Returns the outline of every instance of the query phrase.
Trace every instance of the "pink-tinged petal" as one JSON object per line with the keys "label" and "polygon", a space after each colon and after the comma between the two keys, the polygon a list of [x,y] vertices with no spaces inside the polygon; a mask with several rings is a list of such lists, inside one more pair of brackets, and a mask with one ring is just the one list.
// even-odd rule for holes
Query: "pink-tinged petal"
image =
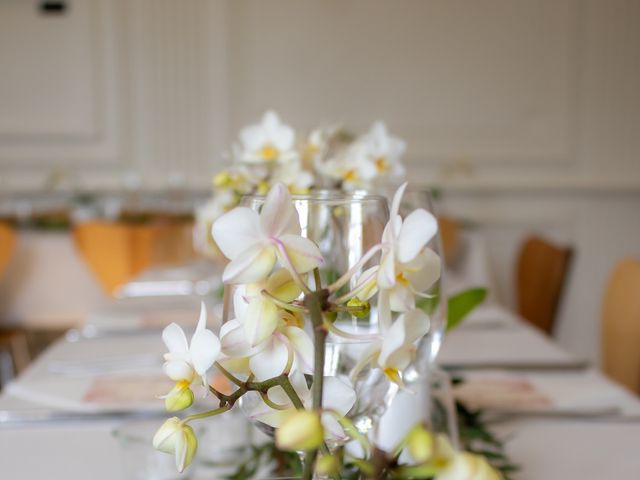
{"label": "pink-tinged petal", "polygon": [[210,330],[205,329],[196,331],[192,338],[190,348],[191,357],[193,366],[198,375],[203,377],[219,356],[221,347],[220,342],[216,335]]}
{"label": "pink-tinged petal", "polygon": [[[293,267],[299,273],[305,273],[310,271],[323,264],[323,258],[317,245],[312,241],[306,238],[295,235],[286,234],[279,238]],[[282,252],[278,250],[279,257],[282,257]],[[284,263],[282,259],[280,263]]]}
{"label": "pink-tinged petal", "polygon": [[313,374],[314,356],[314,348],[312,340],[309,336],[303,329],[296,327],[286,327],[283,334],[288,338],[295,352],[294,367],[295,369],[307,374]]}
{"label": "pink-tinged petal", "polygon": [[220,217],[215,221],[212,227],[212,235],[217,245],[225,256],[231,260],[234,260],[257,243],[260,243],[264,238],[260,229],[260,219],[257,212],[247,207],[237,207]]}
{"label": "pink-tinged petal", "polygon": [[385,226],[381,238],[381,243],[385,244],[388,248],[392,248],[395,244],[396,237],[401,228],[402,224],[402,218],[398,215],[394,216],[396,217],[391,217]]}
{"label": "pink-tinged petal", "polygon": [[407,187],[408,183],[406,182],[400,186],[394,195],[391,206],[390,213],[390,218],[393,219],[399,215],[399,211],[402,199],[404,192]]}
{"label": "pink-tinged petal", "polygon": [[382,256],[380,266],[378,273],[378,287],[381,289],[388,289],[393,287],[396,282],[396,277],[395,256],[393,251],[385,251]]}
{"label": "pink-tinged petal", "polygon": [[285,343],[273,335],[271,339],[267,340],[267,345],[258,353],[251,357],[250,362],[250,367],[259,382],[282,374],[288,362],[288,349]]}
{"label": "pink-tinged petal", "polygon": [[267,196],[260,215],[260,221],[262,230],[266,236],[276,238],[286,234],[300,235],[300,228],[298,215],[293,205],[291,197],[287,188],[284,184],[279,183],[272,187]]}
{"label": "pink-tinged petal", "polygon": [[171,360],[163,363],[163,370],[166,375],[172,380],[177,382],[184,380],[190,382],[193,380],[195,373],[191,365],[185,361],[181,360]]}
{"label": "pink-tinged petal", "polygon": [[255,346],[264,341],[272,335],[278,324],[279,318],[279,314],[278,309],[272,301],[261,296],[255,298],[250,301],[249,306],[244,323],[244,327],[248,342],[251,346]]}
{"label": "pink-tinged petal", "polygon": [[395,312],[407,312],[415,307],[415,296],[413,292],[408,286],[398,282],[393,288],[389,290],[390,309]]}
{"label": "pink-tinged petal", "polygon": [[276,261],[275,247],[271,245],[256,244],[248,250],[244,252],[226,266],[222,278],[224,283],[238,284],[251,283],[257,282],[266,278],[272,270]]}
{"label": "pink-tinged petal", "polygon": [[356,394],[354,389],[350,382],[346,378],[334,377],[324,377],[323,400],[323,405],[327,408],[337,411],[340,415],[345,416],[354,407],[356,400]]}
{"label": "pink-tinged petal", "polygon": [[169,351],[169,352],[177,354],[186,354],[188,351],[188,343],[183,329],[175,323],[171,323],[162,331],[162,338],[164,343]]}
{"label": "pink-tinged petal", "polygon": [[412,287],[415,292],[421,293],[426,291],[434,285],[441,275],[441,258],[432,250],[427,248],[418,256],[415,263],[417,268],[403,266],[403,272],[406,279],[410,282]]}
{"label": "pink-tinged petal", "polygon": [[438,226],[436,218],[430,213],[422,209],[417,209],[405,218],[398,236],[396,246],[396,252],[398,259],[401,263],[407,263],[415,259],[417,256],[438,231]]}

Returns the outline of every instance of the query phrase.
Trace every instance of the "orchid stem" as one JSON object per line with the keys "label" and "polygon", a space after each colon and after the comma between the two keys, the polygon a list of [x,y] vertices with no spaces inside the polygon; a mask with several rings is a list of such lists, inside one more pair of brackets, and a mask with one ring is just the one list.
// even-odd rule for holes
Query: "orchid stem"
{"label": "orchid stem", "polygon": [[223,367],[219,362],[215,362],[215,365],[218,370],[230,381],[236,385],[240,387],[244,386],[245,384],[246,383],[236,377]]}
{"label": "orchid stem", "polygon": [[215,416],[224,413],[229,410],[230,410],[231,406],[227,405],[217,408],[217,409],[197,414],[191,415],[182,420],[183,424],[188,422],[192,420],[200,419]]}
{"label": "orchid stem", "polygon": [[[322,308],[326,301],[329,294],[328,290],[322,289],[319,280],[319,272],[316,268],[313,273],[316,280],[318,290],[304,296],[304,303],[309,311],[313,327],[314,337],[314,372],[312,388],[312,409],[319,412],[322,407],[324,377],[325,344],[327,333],[324,327],[323,310]],[[317,449],[307,453],[307,457],[305,462],[303,479],[308,480],[312,478],[314,467],[318,452]]]}

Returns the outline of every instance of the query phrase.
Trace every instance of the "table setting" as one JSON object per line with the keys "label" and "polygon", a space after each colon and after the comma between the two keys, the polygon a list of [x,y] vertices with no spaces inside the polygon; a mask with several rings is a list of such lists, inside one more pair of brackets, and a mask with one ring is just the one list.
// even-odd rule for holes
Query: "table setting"
{"label": "table setting", "polygon": [[[640,436],[640,400],[580,358],[562,348],[507,308],[496,303],[477,268],[450,272],[435,210],[428,190],[409,181],[402,160],[407,145],[379,120],[359,136],[339,126],[321,127],[301,137],[273,111],[267,111],[259,121],[242,129],[230,151],[233,164],[213,176],[213,196],[195,209],[194,246],[208,261],[146,271],[118,288],[114,296],[88,314],[83,325],[68,332],[0,392],[0,459],[8,478],[39,478],[41,468],[52,478],[85,479],[248,479],[252,478],[355,479],[425,478],[445,480],[636,478],[640,462],[628,449]],[[471,262],[483,264],[476,254]]]}

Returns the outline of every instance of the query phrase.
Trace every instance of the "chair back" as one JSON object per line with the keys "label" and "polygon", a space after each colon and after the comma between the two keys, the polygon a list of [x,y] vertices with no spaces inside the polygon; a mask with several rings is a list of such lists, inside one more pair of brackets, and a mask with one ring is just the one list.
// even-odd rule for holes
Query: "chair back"
{"label": "chair back", "polygon": [[146,269],[154,266],[184,264],[195,257],[191,237],[192,227],[191,221],[169,222],[156,222],[141,224],[133,224],[122,222],[111,222],[98,220],[80,223],[74,227],[74,238],[79,250],[100,282],[105,291],[111,294],[120,286],[124,284]]}
{"label": "chair back", "polygon": [[517,269],[517,301],[518,313],[527,321],[549,335],[553,332],[557,310],[572,257],[572,249],[555,245],[539,237],[531,236],[523,243],[518,260]]}
{"label": "chair back", "polygon": [[14,250],[16,243],[16,234],[14,229],[9,225],[3,222],[0,222],[0,275],[2,275],[8,265]]}
{"label": "chair back", "polygon": [[610,277],[605,291],[602,308],[601,327],[601,346],[603,370],[607,375],[636,393],[640,394],[640,259],[628,258],[620,261],[615,267]]}

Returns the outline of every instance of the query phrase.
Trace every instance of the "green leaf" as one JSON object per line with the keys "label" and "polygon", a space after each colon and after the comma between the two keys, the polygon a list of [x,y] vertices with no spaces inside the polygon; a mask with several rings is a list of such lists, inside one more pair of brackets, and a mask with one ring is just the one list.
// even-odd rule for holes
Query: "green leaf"
{"label": "green leaf", "polygon": [[464,318],[477,306],[485,300],[488,291],[484,288],[473,288],[461,292],[449,297],[448,300],[448,306],[447,331],[451,330],[461,323]]}

